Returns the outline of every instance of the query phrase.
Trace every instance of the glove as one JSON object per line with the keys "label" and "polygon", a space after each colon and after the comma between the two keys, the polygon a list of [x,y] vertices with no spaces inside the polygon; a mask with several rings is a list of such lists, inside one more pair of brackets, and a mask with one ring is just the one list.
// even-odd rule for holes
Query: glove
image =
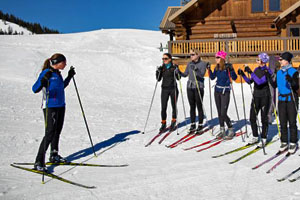
{"label": "glove", "polygon": [[264,74],[268,80],[269,79],[271,78],[271,75],[267,69],[264,70]]}
{"label": "glove", "polygon": [[250,75],[252,72],[252,71],[249,66],[246,66],[244,70],[244,71],[249,73]]}
{"label": "glove", "polygon": [[206,69],[210,70],[211,67],[209,61],[206,66]]}
{"label": "glove", "polygon": [[157,67],[156,74],[156,78],[158,81],[159,77],[160,75],[161,77],[162,72],[162,67],[161,65],[158,69]]}
{"label": "glove", "polygon": [[244,76],[245,75],[243,71],[240,69],[238,69],[238,75],[240,75]]}
{"label": "glove", "polygon": [[291,83],[293,79],[288,73],[285,78],[287,81]]}
{"label": "glove", "polygon": [[196,70],[195,67],[196,69],[195,65],[191,65],[191,69],[194,70]]}
{"label": "glove", "polygon": [[68,72],[68,77],[71,78],[76,74],[75,69],[73,66],[71,66]]}
{"label": "glove", "polygon": [[49,71],[45,73],[46,74],[42,77],[41,81],[41,85],[45,87],[48,87],[48,83],[50,78],[51,78],[52,72],[50,69]]}
{"label": "glove", "polygon": [[226,67],[229,71],[233,71],[234,70],[232,65],[230,64],[228,65],[226,65]]}

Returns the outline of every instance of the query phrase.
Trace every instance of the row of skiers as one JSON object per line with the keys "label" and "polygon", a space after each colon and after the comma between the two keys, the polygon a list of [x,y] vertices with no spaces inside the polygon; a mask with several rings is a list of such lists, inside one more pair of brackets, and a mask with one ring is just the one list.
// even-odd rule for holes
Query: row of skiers
{"label": "row of skiers", "polygon": [[[261,147],[268,142],[267,140],[269,123],[268,116],[269,110],[272,103],[272,90],[278,87],[278,109],[280,125],[281,140],[280,151],[288,150],[291,154],[295,153],[298,147],[297,119],[298,109],[298,96],[297,91],[299,87],[298,76],[298,72],[291,64],[293,56],[290,52],[285,52],[280,55],[279,61],[281,68],[276,72],[272,71],[267,65],[269,61],[269,56],[265,53],[259,54],[256,60],[257,66],[253,72],[249,66],[245,66],[244,70],[238,69],[238,75],[234,70],[232,64],[226,62],[227,53],[221,50],[215,54],[216,66],[212,72],[212,70],[209,63],[202,61],[200,57],[200,53],[196,48],[190,51],[191,61],[188,63],[184,72],[179,70],[177,65],[173,64],[172,55],[168,53],[162,54],[163,65],[156,70],[156,77],[158,82],[162,80],[161,101],[161,125],[160,132],[166,130],[167,109],[168,99],[171,98],[172,110],[172,119],[170,129],[174,131],[177,127],[177,105],[178,94],[177,81],[182,77],[188,77],[187,86],[187,95],[190,107],[190,119],[191,123],[189,133],[198,133],[203,129],[204,111],[203,113],[204,80],[206,70],[211,80],[217,79],[214,91],[214,97],[217,110],[220,127],[220,132],[215,136],[219,139],[223,138],[229,140],[236,136],[232,123],[227,113],[230,100],[231,82],[241,76],[249,84],[254,83],[254,88],[250,111],[250,120],[253,137],[249,144],[257,144]],[[259,111],[261,114],[261,121],[262,125],[261,136],[259,138],[257,119]],[[198,127],[196,127],[196,107],[198,111]],[[228,128],[228,132],[225,131],[225,122]],[[263,141],[259,143],[261,138]],[[289,131],[290,137],[288,135]]]}

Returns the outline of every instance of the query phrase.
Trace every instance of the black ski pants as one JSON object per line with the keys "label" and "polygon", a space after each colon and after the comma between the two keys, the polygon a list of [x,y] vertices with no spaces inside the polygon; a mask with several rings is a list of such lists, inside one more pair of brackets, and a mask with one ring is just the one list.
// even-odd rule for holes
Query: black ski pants
{"label": "black ski pants", "polygon": [[177,88],[175,89],[166,89],[162,88],[161,93],[161,118],[162,120],[166,120],[167,118],[167,107],[169,98],[170,96],[172,108],[172,118],[175,119],[177,118],[177,107],[176,105],[178,97],[178,93],[179,93]]}
{"label": "black ski pants", "polygon": [[[204,114],[202,105],[197,88],[188,88],[187,91],[188,99],[190,107],[190,113],[191,123],[195,123],[196,117],[196,106],[198,111],[199,124],[203,124]],[[203,101],[204,92],[204,89],[200,88],[200,94]]]}
{"label": "black ski pants", "polygon": [[254,95],[254,99],[253,97],[250,110],[250,120],[252,132],[254,137],[258,137],[258,132],[257,117],[259,112],[261,112],[262,133],[262,135],[261,137],[266,139],[267,138],[268,128],[268,114],[270,106],[270,96],[256,97]]}
{"label": "black ski pants", "polygon": [[36,163],[37,162],[45,163],[45,155],[48,148],[51,143],[51,152],[58,152],[59,148],[58,149],[59,144],[59,140],[61,131],[63,127],[65,111],[65,107],[60,107],[58,108],[53,108],[43,109],[45,121],[45,135],[40,145],[36,159]]}
{"label": "black ski pants", "polygon": [[[288,142],[288,130],[287,126],[289,123],[290,137],[290,142],[295,143],[299,142],[298,141],[297,121],[297,111],[295,107],[294,101],[278,101],[278,108],[280,124],[281,132],[281,142],[289,143]],[[298,110],[298,98],[296,99],[297,103],[296,104]]]}
{"label": "black ski pants", "polygon": [[217,107],[219,122],[221,127],[224,127],[224,123],[225,121],[229,129],[230,127],[231,129],[232,125],[231,121],[227,114],[227,112],[230,100],[230,92],[225,92],[223,93],[219,92],[215,92],[214,94],[216,106]]}

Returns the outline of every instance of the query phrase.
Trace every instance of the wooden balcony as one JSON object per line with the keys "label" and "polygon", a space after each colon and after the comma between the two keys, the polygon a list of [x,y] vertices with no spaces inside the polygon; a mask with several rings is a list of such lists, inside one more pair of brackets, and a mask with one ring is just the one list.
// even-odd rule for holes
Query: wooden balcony
{"label": "wooden balcony", "polygon": [[266,38],[258,38],[226,39],[216,39],[194,40],[187,40],[173,41],[169,41],[168,45],[169,51],[173,56],[180,57],[184,58],[189,56],[191,49],[198,49],[203,54],[200,56],[204,56],[210,57],[214,56],[216,52],[222,50],[228,53],[229,56],[253,56],[257,55],[262,52],[270,54],[279,54],[288,51],[296,55],[300,55],[300,37],[288,37],[284,38],[278,37],[268,37]]}

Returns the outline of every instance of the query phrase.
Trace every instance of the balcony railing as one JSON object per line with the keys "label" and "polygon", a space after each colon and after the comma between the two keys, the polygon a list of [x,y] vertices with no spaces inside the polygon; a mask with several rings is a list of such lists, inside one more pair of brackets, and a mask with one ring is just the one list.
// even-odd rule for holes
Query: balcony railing
{"label": "balcony railing", "polygon": [[202,54],[202,56],[213,56],[216,52],[221,50],[226,51],[228,55],[235,56],[244,56],[257,55],[262,52],[265,52],[271,54],[279,54],[284,52],[289,51],[296,54],[300,54],[300,37],[288,37],[284,38],[276,37],[269,37],[267,38],[254,38],[232,39],[215,39],[193,40],[169,41],[168,48],[169,46],[169,52],[174,56],[185,57],[189,55],[191,49],[198,49]]}

